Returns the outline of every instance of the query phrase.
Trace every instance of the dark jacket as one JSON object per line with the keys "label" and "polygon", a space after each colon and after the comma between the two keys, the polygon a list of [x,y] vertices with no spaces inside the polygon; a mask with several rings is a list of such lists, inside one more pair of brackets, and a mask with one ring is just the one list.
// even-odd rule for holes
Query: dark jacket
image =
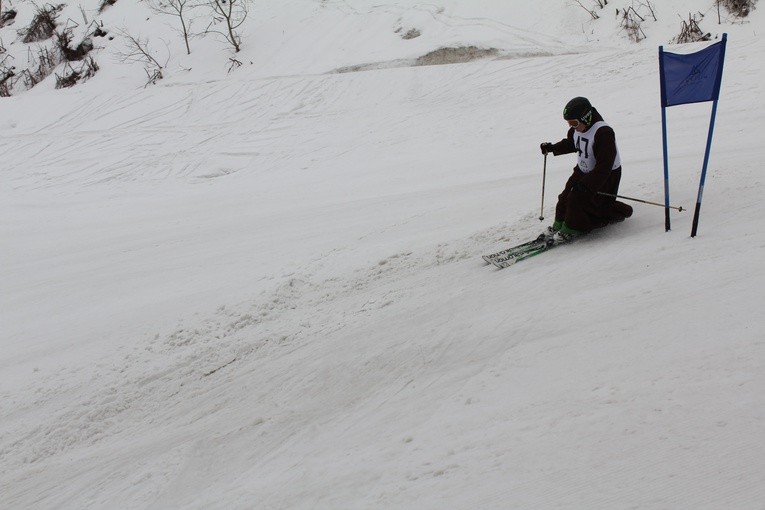
{"label": "dark jacket", "polygon": [[[613,197],[598,195],[599,192],[617,195],[621,176],[621,167],[612,169],[617,152],[614,130],[608,126],[604,126],[597,130],[593,140],[592,149],[596,162],[592,171],[584,174],[579,167],[575,166],[563,192],[559,195],[556,210],[556,221],[564,221],[571,228],[585,232],[605,225],[613,221],[620,221],[632,214],[632,209],[629,205],[619,202]],[[552,149],[554,156],[578,152],[574,142],[574,128],[570,128],[565,139],[553,145]],[[597,110],[593,109],[592,124],[604,120]]]}

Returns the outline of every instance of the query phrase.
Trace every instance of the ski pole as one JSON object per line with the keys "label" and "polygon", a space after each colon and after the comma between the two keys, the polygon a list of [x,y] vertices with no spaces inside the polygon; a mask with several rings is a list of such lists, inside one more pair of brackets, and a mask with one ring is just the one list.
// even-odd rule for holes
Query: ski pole
{"label": "ski pole", "polygon": [[542,190],[541,203],[541,207],[539,220],[542,221],[544,220],[544,196],[545,190],[546,172],[546,168],[547,154],[545,151],[544,155],[543,170]]}
{"label": "ski pole", "polygon": [[686,210],[682,206],[678,207],[674,206],[665,206],[665,204],[661,204],[654,202],[618,195],[601,192],[597,192],[598,195],[600,195],[634,201],[646,204],[653,205],[661,207],[668,207],[671,209],[675,209],[681,212]]}

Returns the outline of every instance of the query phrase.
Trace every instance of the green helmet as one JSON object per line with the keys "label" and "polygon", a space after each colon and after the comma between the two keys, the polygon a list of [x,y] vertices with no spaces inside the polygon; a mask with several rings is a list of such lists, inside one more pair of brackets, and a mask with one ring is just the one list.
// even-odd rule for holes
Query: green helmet
{"label": "green helmet", "polygon": [[592,106],[589,101],[589,100],[583,97],[575,97],[566,104],[563,111],[563,118],[566,120],[576,120],[584,122],[586,124],[590,124],[592,117]]}

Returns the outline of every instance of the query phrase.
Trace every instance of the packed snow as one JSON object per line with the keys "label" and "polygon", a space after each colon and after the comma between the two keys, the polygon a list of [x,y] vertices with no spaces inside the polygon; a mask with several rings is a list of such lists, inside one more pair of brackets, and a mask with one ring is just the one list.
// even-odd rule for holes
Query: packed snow
{"label": "packed snow", "polygon": [[[192,38],[188,56],[174,18],[122,0],[98,14],[99,2],[67,3],[59,19],[99,19],[112,35],[120,31],[145,38],[164,64],[163,79],[149,85],[143,64],[124,61],[125,37],[98,38],[93,53],[101,68],[92,79],[68,89],[55,89],[55,76],[0,101],[0,508],[15,509],[521,509],[762,510],[765,506],[765,371],[763,219],[764,17],[762,5],[743,20],[718,15],[713,1],[658,2],[643,24],[645,39],[635,44],[620,27],[615,8],[644,2],[610,2],[596,20],[577,2],[540,1],[271,0],[254,3],[242,31],[242,51],[236,54],[214,34]],[[698,234],[689,236],[711,112],[710,102],[668,109],[671,203],[690,211],[672,213],[672,230],[664,232],[664,208],[634,203],[634,217],[502,271],[485,264],[480,256],[533,237],[552,221],[555,199],[575,163],[573,156],[548,157],[542,223],[540,217],[543,160],[538,144],[564,138],[563,106],[572,96],[587,96],[615,130],[624,168],[621,194],[661,203],[664,198],[657,50],[689,53],[720,39],[724,31],[730,36]],[[32,3],[14,0],[17,19],[0,30],[1,45],[21,69],[31,51],[16,35],[35,13]],[[699,13],[712,42],[670,45],[690,13]]]}

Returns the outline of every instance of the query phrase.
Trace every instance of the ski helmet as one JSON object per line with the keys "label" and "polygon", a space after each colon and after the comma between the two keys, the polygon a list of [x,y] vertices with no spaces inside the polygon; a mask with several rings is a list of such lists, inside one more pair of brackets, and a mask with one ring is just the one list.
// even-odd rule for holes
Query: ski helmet
{"label": "ski helmet", "polygon": [[592,106],[589,101],[589,100],[583,97],[575,97],[566,104],[563,111],[563,118],[566,120],[576,120],[584,122],[585,124],[589,124],[592,118]]}

